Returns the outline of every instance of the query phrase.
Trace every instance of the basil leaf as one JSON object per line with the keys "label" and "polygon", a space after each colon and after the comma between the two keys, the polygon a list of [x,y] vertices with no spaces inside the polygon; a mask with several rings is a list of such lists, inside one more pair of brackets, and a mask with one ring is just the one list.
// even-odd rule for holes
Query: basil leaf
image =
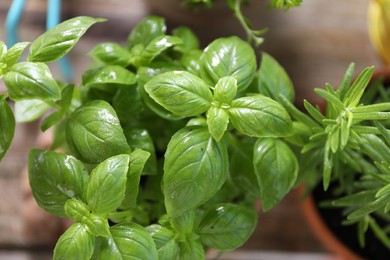
{"label": "basil leaf", "polygon": [[290,117],[286,110],[277,102],[267,97],[260,95],[255,95],[253,96],[243,97],[233,100],[229,109],[229,117],[232,124],[237,130],[243,134],[254,137],[284,137],[292,134],[293,130],[292,122]]}
{"label": "basil leaf", "polygon": [[175,234],[169,229],[163,226],[156,224],[152,224],[154,225],[147,226],[146,229],[150,235],[153,239],[156,245],[158,253],[158,259],[177,259],[177,254],[178,256],[179,249],[178,245],[175,240]]}
{"label": "basil leaf", "polygon": [[237,187],[248,196],[255,199],[259,199],[261,196],[260,189],[254,169],[253,164],[253,153],[254,139],[247,137],[249,138],[241,138],[237,140],[231,139],[230,140],[229,160],[230,166],[230,177],[235,186]]}
{"label": "basil leaf", "polygon": [[182,67],[172,66],[172,64],[156,63],[151,66],[145,67],[140,67],[137,73],[139,81],[139,90],[144,101],[148,108],[161,117],[170,120],[179,120],[185,117],[178,116],[169,111],[154,101],[145,90],[144,86],[149,80],[158,75],[164,72],[176,70]]}
{"label": "basil leaf", "polygon": [[152,238],[146,230],[141,226],[137,224],[133,223],[134,224],[118,224],[109,228],[112,235],[112,238],[104,238],[101,244],[99,258],[104,259],[158,259],[158,255],[157,250]]}
{"label": "basil leaf", "polygon": [[121,207],[122,209],[135,208],[136,206],[140,183],[140,178],[146,162],[150,155],[150,153],[137,148],[131,153],[130,158],[131,158],[130,163],[130,168],[127,174],[127,176],[125,196],[122,202]]}
{"label": "basil leaf", "polygon": [[120,154],[129,154],[130,150],[119,121],[114,110],[106,101],[97,100],[88,103],[75,110],[70,116],[66,128],[67,140],[75,153],[79,154],[84,161],[91,163],[98,163],[112,156]]}
{"label": "basil leaf", "polygon": [[219,38],[207,46],[201,58],[201,71],[200,69],[201,78],[211,85],[215,85],[221,77],[232,76],[237,80],[238,92],[245,90],[250,84],[254,78],[257,65],[256,64],[256,57],[253,48],[246,42],[235,36],[225,38]]}
{"label": "basil leaf", "polygon": [[8,89],[10,98],[17,101],[24,99],[58,100],[61,96],[60,89],[56,82],[53,78],[47,65],[43,63],[20,62],[11,67],[8,73],[4,77],[4,81]]}
{"label": "basil leaf", "polygon": [[82,163],[75,158],[61,153],[36,149],[32,149],[29,154],[28,166],[29,174],[29,180],[33,195],[39,206],[51,214],[58,216],[65,216],[64,207],[67,200],[71,198],[82,198],[86,181],[88,177],[88,173]]}
{"label": "basil leaf", "polygon": [[88,231],[95,236],[104,236],[108,237],[111,236],[107,219],[99,215],[92,213],[86,205],[82,201],[75,199],[69,199],[65,204],[65,212],[68,217],[77,222],[84,224],[88,227]]}
{"label": "basil leaf", "polygon": [[0,41],[0,60],[3,61],[2,59],[3,59],[7,52],[7,47],[5,43],[6,42]]}
{"label": "basil leaf", "polygon": [[257,141],[254,147],[254,156],[253,163],[257,177],[261,190],[261,195],[263,210],[266,211],[270,209],[283,199],[283,198],[290,190],[294,186],[298,173],[298,163],[295,155],[288,145],[279,139],[269,138],[264,138]]}
{"label": "basil leaf", "polygon": [[235,78],[230,76],[226,76],[226,77],[221,78],[217,83],[214,90],[214,100],[220,102],[220,103],[229,105],[232,101],[236,95],[237,91],[237,82]]}
{"label": "basil leaf", "polygon": [[258,216],[255,210],[244,205],[224,204],[220,204],[208,209],[204,214],[200,222],[197,232],[200,236],[200,240],[204,245],[222,251],[228,251],[236,249],[245,243],[249,238],[255,229],[257,224]]}
{"label": "basil leaf", "polygon": [[150,135],[148,131],[145,129],[126,129],[124,133],[129,144],[131,149],[135,149],[139,148],[149,153],[148,159],[143,170],[142,174],[145,175],[152,175],[157,174],[157,161],[155,148],[153,140]]}
{"label": "basil leaf", "polygon": [[33,121],[37,119],[41,116],[48,110],[51,108],[47,103],[38,99],[29,99],[31,100],[26,99],[26,100],[15,101],[15,116],[16,122],[29,122]]}
{"label": "basil leaf", "polygon": [[130,123],[138,116],[144,111],[144,104],[142,99],[141,94],[136,84],[130,86],[120,87],[113,97],[112,101],[112,105],[116,112],[120,121],[124,124]]}
{"label": "basil leaf", "polygon": [[110,213],[120,206],[125,195],[127,173],[129,168],[130,156],[126,154],[113,156],[101,163],[91,172],[86,191],[86,201],[91,210],[98,213]]}
{"label": "basil leaf", "polygon": [[43,120],[40,128],[43,133],[45,131],[57,123],[62,119],[64,115],[62,111],[58,111],[54,112],[44,119]]}
{"label": "basil leaf", "polygon": [[178,259],[205,259],[205,254],[204,249],[202,245],[199,241],[195,240],[191,240],[189,239],[179,244],[180,248],[179,255]]}
{"label": "basil leaf", "polygon": [[20,58],[23,52],[28,45],[30,45],[30,42],[19,42],[12,46],[7,52],[1,59],[2,62],[6,63],[7,67],[10,67],[17,63],[17,62]]}
{"label": "basil leaf", "polygon": [[258,79],[258,89],[259,93],[269,97],[279,102],[280,94],[287,98],[290,102],[294,102],[295,96],[294,88],[293,84],[288,75],[282,66],[272,57],[266,53],[262,53],[260,69],[257,73]]}
{"label": "basil leaf", "polygon": [[88,232],[88,227],[84,224],[76,223],[66,230],[64,234],[60,237],[54,249],[53,260],[81,259],[90,259],[93,254],[95,243],[95,237]]}
{"label": "basil leaf", "polygon": [[175,48],[174,49],[179,51],[183,53],[186,53],[192,50],[198,50],[200,45],[197,37],[195,33],[189,28],[185,26],[182,26],[175,28],[172,32],[173,35],[182,39],[183,43],[183,44],[175,46]]}
{"label": "basil leaf", "polygon": [[139,22],[132,30],[127,40],[127,44],[128,48],[130,48],[138,44],[145,46],[153,39],[159,36],[165,35],[166,27],[164,18],[156,16],[148,16]]}
{"label": "basil leaf", "polygon": [[181,39],[177,37],[164,35],[165,36],[160,36],[153,39],[148,43],[142,52],[140,58],[141,64],[148,64],[157,56],[165,50],[173,46],[178,45],[183,43]]}
{"label": "basil leaf", "polygon": [[37,38],[31,45],[28,57],[28,60],[32,62],[49,62],[54,61],[66,55],[73,47],[77,43],[81,37],[87,30],[91,26],[96,23],[105,21],[105,19],[98,18],[98,19],[86,16],[80,16],[65,21],[57,25],[46,32]]}
{"label": "basil leaf", "polygon": [[128,85],[126,86],[132,85],[136,83],[136,78],[135,74],[124,68],[120,66],[116,65],[107,65],[100,68],[88,70],[83,76],[82,83],[84,85],[89,85],[96,88],[105,89],[107,84],[109,89],[110,85]]}
{"label": "basil leaf", "polygon": [[168,145],[165,156],[163,183],[163,190],[165,198],[165,203],[168,214],[172,217],[176,217],[181,215],[187,211],[193,209],[202,204],[215,195],[225,182],[228,175],[228,161],[227,148],[223,142],[216,142],[210,135],[207,128],[199,126],[186,127],[178,131],[172,138]]}
{"label": "basil leaf", "polygon": [[166,109],[179,116],[195,116],[204,113],[211,106],[212,94],[208,85],[200,78],[190,73],[183,71],[176,71],[172,72],[168,72],[158,75],[144,85],[146,91],[155,101]]}
{"label": "basil leaf", "polygon": [[209,131],[215,140],[218,141],[222,138],[227,129],[229,121],[229,116],[227,112],[222,108],[211,107],[207,112],[207,123]]}
{"label": "basil leaf", "polygon": [[199,70],[200,72],[200,58],[202,54],[202,51],[200,50],[192,50],[188,52],[187,52],[181,57],[180,62],[185,68],[185,70],[193,74],[198,76],[200,75]]}
{"label": "basil leaf", "polygon": [[6,152],[9,148],[12,142],[14,136],[15,130],[15,120],[13,112],[6,100],[6,96],[4,95],[0,95],[0,162],[4,156]]}
{"label": "basil leaf", "polygon": [[106,65],[117,65],[125,67],[125,66],[129,65],[129,62],[131,58],[130,53],[127,49],[121,46],[120,44],[112,42],[106,42],[108,43],[103,43],[99,44],[92,49],[88,54],[96,60]]}

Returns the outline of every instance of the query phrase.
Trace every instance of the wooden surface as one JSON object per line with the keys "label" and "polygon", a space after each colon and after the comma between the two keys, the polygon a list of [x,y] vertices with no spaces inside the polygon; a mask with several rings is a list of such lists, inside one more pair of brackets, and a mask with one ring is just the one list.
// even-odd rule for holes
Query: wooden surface
{"label": "wooden surface", "polygon": [[[366,20],[367,0],[330,0],[324,1],[304,0],[302,6],[288,12],[276,11],[267,11],[251,8],[246,11],[255,27],[267,27],[271,30],[266,34],[264,44],[258,49],[272,54],[286,68],[296,87],[298,105],[305,98],[316,103],[321,101],[313,95],[313,87],[323,87],[326,81],[336,86],[340,83],[343,73],[350,62],[356,62],[357,72],[369,65],[382,66],[369,41]],[[27,152],[35,144],[36,124],[23,124],[18,126],[14,142],[10,150],[0,165],[0,247],[5,248],[22,248],[29,247],[40,240],[25,236],[26,218],[26,188],[26,182],[21,172],[25,165]],[[80,82],[81,72],[85,70],[89,61],[84,54],[98,42],[110,40],[124,42],[133,24],[147,14],[148,10],[142,0],[129,0],[125,1],[113,0],[66,0],[64,4],[64,16],[87,15],[110,18],[107,23],[97,25],[87,33],[72,52],[71,57],[76,73],[75,82]],[[252,250],[284,252],[327,252],[311,233],[300,210],[299,199],[293,191],[283,202],[270,212],[260,214],[259,224],[254,235],[244,246],[242,250]],[[40,0],[29,0],[25,10],[19,34],[22,41],[30,41],[44,30],[46,1]],[[230,19],[222,20],[213,15],[210,21],[193,27],[202,36],[204,46],[214,37],[231,35],[231,30],[236,30],[237,26]],[[0,32],[2,36],[5,16],[11,0],[0,0]],[[36,230],[45,232],[49,227],[45,224],[35,225]],[[170,27],[182,22],[168,20]],[[4,88],[0,82],[0,92]],[[0,253],[0,259],[5,259]],[[56,74],[55,64],[53,69]]]}

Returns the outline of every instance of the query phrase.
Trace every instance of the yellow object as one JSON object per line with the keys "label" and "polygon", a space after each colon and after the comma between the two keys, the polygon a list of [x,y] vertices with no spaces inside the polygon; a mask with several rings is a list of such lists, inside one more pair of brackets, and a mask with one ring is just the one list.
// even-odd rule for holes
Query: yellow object
{"label": "yellow object", "polygon": [[383,61],[388,65],[390,65],[390,0],[371,0],[369,4],[368,15],[368,20],[369,32],[372,43],[375,49]]}

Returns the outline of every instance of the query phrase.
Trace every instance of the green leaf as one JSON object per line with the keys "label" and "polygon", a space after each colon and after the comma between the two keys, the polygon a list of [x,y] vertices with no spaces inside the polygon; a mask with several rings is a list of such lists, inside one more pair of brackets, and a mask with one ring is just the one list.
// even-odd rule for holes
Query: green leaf
{"label": "green leaf", "polygon": [[98,163],[112,156],[120,154],[129,154],[130,150],[119,121],[113,108],[105,101],[96,100],[83,105],[72,113],[67,122],[66,131],[68,143],[70,144],[74,152],[80,155],[83,160],[90,163]]}
{"label": "green leaf", "polygon": [[173,46],[178,45],[183,43],[181,39],[177,37],[164,35],[165,36],[160,36],[153,39],[146,45],[141,54],[141,63],[144,64],[148,64],[157,56],[165,50]]}
{"label": "green leaf", "polygon": [[88,54],[96,60],[106,65],[117,65],[125,67],[125,66],[129,65],[129,62],[131,58],[130,53],[127,49],[121,46],[120,44],[112,42],[106,42],[108,43],[103,43],[99,44],[92,49]]}
{"label": "green leaf", "polygon": [[168,214],[172,217],[176,217],[181,215],[187,211],[193,209],[202,204],[215,195],[225,182],[228,175],[228,161],[227,148],[223,142],[216,142],[210,135],[207,128],[199,126],[186,127],[178,131],[172,138],[168,145],[165,157],[163,184],[163,188],[165,199],[165,204]]}
{"label": "green leaf", "polygon": [[56,111],[51,114],[42,121],[41,126],[40,128],[43,133],[45,131],[60,121],[63,117],[64,116],[63,112],[59,111]]}
{"label": "green leaf", "polygon": [[230,76],[226,76],[226,77],[221,78],[217,83],[214,90],[214,100],[220,102],[220,103],[230,105],[236,95],[237,91],[237,82],[235,78]]}
{"label": "green leaf", "polygon": [[259,200],[261,196],[260,189],[254,169],[253,164],[253,153],[254,139],[247,137],[249,138],[235,139],[231,138],[229,143],[231,150],[229,150],[229,155],[230,177],[235,186],[237,187],[247,195],[251,197]]}
{"label": "green leaf", "polygon": [[87,203],[91,210],[98,213],[110,213],[120,206],[125,195],[127,174],[129,168],[130,156],[127,154],[123,154],[108,158],[97,166],[91,173],[87,186],[86,193],[86,197]]}
{"label": "green leaf", "polygon": [[362,96],[369,82],[374,71],[374,67],[372,66],[368,67],[362,71],[352,85],[348,90],[343,101],[343,104],[347,107],[356,107],[359,103]]}
{"label": "green leaf", "polygon": [[191,51],[184,53],[180,59],[180,63],[185,67],[185,70],[195,75],[199,76],[200,64],[200,58],[203,52],[200,50],[191,50]]}
{"label": "green leaf", "polygon": [[15,104],[15,116],[16,122],[29,122],[33,121],[37,119],[41,116],[48,110],[50,109],[50,106],[46,103],[45,102],[38,99],[33,99],[29,100],[24,100],[16,101]]}
{"label": "green leaf", "polygon": [[20,58],[23,52],[28,45],[30,45],[30,42],[19,42],[12,46],[7,52],[0,60],[5,63],[6,63],[7,67],[10,67],[17,63],[17,62]]}
{"label": "green leaf", "polygon": [[261,195],[263,210],[266,211],[274,207],[277,203],[281,201],[294,185],[298,174],[298,162],[293,152],[286,143],[278,139],[270,138],[264,138],[257,141],[254,147],[254,156],[253,163],[261,191]]}
{"label": "green leaf", "polygon": [[71,198],[82,198],[88,174],[83,164],[75,158],[61,153],[36,149],[30,150],[28,163],[29,175],[29,180],[33,195],[39,206],[51,214],[58,216],[65,216],[64,207],[67,200]]}
{"label": "green leaf", "polygon": [[15,120],[13,112],[6,100],[6,96],[4,95],[0,95],[0,162],[4,156],[6,152],[9,148],[12,142],[14,136],[15,130]]}
{"label": "green leaf", "polygon": [[222,251],[231,251],[243,245],[249,238],[255,229],[256,227],[258,216],[255,210],[243,205],[225,204],[221,204],[209,208],[204,214],[200,222],[197,232],[200,236],[200,240],[204,245]]}
{"label": "green leaf", "polygon": [[231,76],[237,79],[238,92],[242,91],[248,87],[254,78],[256,67],[256,57],[253,49],[248,43],[235,36],[227,38],[221,38],[214,41],[206,47],[201,58],[201,71],[200,69],[201,78],[211,85],[215,85],[219,80],[221,78],[227,76]]}
{"label": "green leaf", "polygon": [[237,130],[246,135],[256,137],[284,137],[292,134],[293,128],[291,118],[285,109],[277,102],[267,97],[260,95],[252,95],[254,96],[243,97],[233,100],[229,109],[230,122]]}
{"label": "green leaf", "polygon": [[100,250],[99,259],[111,260],[124,259],[158,259],[158,254],[155,243],[154,243],[152,238],[146,230],[141,226],[137,224],[118,224],[111,227],[110,230],[112,237],[103,239]]}
{"label": "green leaf", "polygon": [[218,141],[222,138],[227,129],[229,121],[229,116],[225,109],[222,108],[212,107],[207,111],[207,123],[209,131],[215,140]]}
{"label": "green leaf", "polygon": [[145,46],[153,39],[159,36],[165,35],[166,27],[164,18],[156,16],[148,16],[139,22],[132,30],[127,40],[127,44],[128,48],[130,48],[138,44]]}
{"label": "green leaf", "polygon": [[124,209],[131,208],[135,208],[137,203],[137,198],[139,190],[140,184],[140,178],[145,165],[150,155],[150,153],[141,149],[136,148],[130,155],[131,160],[130,161],[130,168],[127,174],[126,187],[125,196],[120,207]]}
{"label": "green leaf", "polygon": [[156,224],[152,224],[154,225],[147,226],[146,229],[150,235],[153,239],[156,245],[158,253],[158,259],[177,259],[177,254],[178,256],[179,249],[178,245],[175,240],[175,234],[169,229],[163,226]]}
{"label": "green leaf", "polygon": [[260,68],[257,74],[258,78],[258,87],[259,93],[269,97],[279,102],[280,94],[287,98],[290,102],[294,102],[295,98],[294,86],[288,75],[282,66],[272,57],[266,53],[262,53],[261,59],[261,63]]}
{"label": "green leaf", "polygon": [[43,63],[20,62],[11,67],[8,73],[4,77],[4,81],[8,89],[10,98],[17,101],[19,100],[26,99],[55,100],[58,100],[61,96],[60,89],[56,82],[53,78],[47,65]]}
{"label": "green leaf", "polygon": [[149,133],[146,129],[141,129],[134,128],[130,129],[126,129],[124,133],[129,144],[131,149],[135,149],[139,148],[149,153],[148,159],[143,170],[142,174],[145,175],[152,175],[157,174],[157,161],[155,147],[152,138]]}
{"label": "green leaf", "polygon": [[172,227],[176,232],[176,239],[185,238],[193,233],[194,229],[195,217],[195,211],[189,211],[177,217],[171,218],[171,219],[170,223]]}
{"label": "green leaf", "polygon": [[86,205],[82,201],[75,199],[69,199],[65,204],[65,212],[68,217],[77,222],[87,225],[89,232],[95,236],[104,236],[108,237],[111,236],[108,223],[107,218],[101,216],[96,214],[92,213]]}
{"label": "green leaf", "polygon": [[197,259],[205,259],[205,254],[204,249],[202,245],[199,241],[195,240],[188,240],[184,242],[179,244],[180,252],[179,250],[179,255],[178,259],[188,260]]}
{"label": "green leaf", "polygon": [[80,16],[65,21],[52,28],[37,38],[31,45],[28,57],[28,60],[32,62],[49,62],[54,61],[66,55],[73,47],[77,43],[81,37],[92,25],[96,23],[105,21],[105,19],[98,18],[96,19],[91,17],[85,16]]}
{"label": "green leaf", "polygon": [[82,83],[83,87],[86,87],[96,89],[100,91],[109,93],[110,95],[114,95],[119,87],[124,86],[130,86],[136,83],[136,78],[135,74],[124,68],[120,66],[116,65],[106,65],[106,66],[95,69],[88,70],[83,76]]}
{"label": "green leaf", "polygon": [[175,28],[172,32],[173,35],[182,39],[183,43],[182,45],[175,46],[175,50],[177,50],[183,53],[186,53],[192,50],[196,50],[199,49],[199,41],[197,37],[193,31],[189,28],[185,26],[182,26]]}
{"label": "green leaf", "polygon": [[93,253],[95,244],[95,237],[88,232],[88,227],[84,224],[76,223],[66,230],[66,231],[59,239],[54,249],[53,260],[83,259],[84,260],[90,259]]}
{"label": "green leaf", "polygon": [[165,108],[154,101],[145,90],[144,85],[150,80],[154,77],[160,74],[165,72],[177,70],[182,68],[174,65],[171,63],[154,63],[146,67],[140,67],[137,72],[138,79],[139,85],[139,90],[143,100],[149,109],[151,109],[154,113],[163,118],[170,120],[179,120],[185,117],[175,115],[175,114]]}
{"label": "green leaf", "polygon": [[112,105],[116,112],[122,124],[130,123],[131,122],[144,111],[144,103],[141,94],[137,85],[132,85],[130,86],[120,87],[113,97],[112,101]]}
{"label": "green leaf", "polygon": [[208,85],[200,78],[190,73],[183,71],[176,71],[172,72],[168,72],[158,75],[144,85],[145,90],[155,101],[166,109],[179,116],[186,116],[188,117],[202,114],[210,108],[212,99],[212,94]]}
{"label": "green leaf", "polygon": [[2,60],[6,54],[7,52],[7,46],[4,41],[0,41],[0,58],[1,62]]}

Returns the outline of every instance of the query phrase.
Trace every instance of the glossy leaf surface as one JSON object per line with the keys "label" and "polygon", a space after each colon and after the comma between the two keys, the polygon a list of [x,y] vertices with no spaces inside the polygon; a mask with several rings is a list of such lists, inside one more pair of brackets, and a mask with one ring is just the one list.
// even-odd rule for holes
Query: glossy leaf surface
{"label": "glossy leaf surface", "polygon": [[279,101],[279,95],[282,95],[287,98],[290,102],[294,102],[295,96],[294,87],[288,75],[282,66],[272,57],[268,53],[263,53],[261,57],[261,63],[260,68],[258,72],[258,89],[260,93],[273,99]]}
{"label": "glossy leaf surface", "polygon": [[201,242],[212,248],[223,251],[229,251],[237,248],[247,241],[247,240],[253,232],[256,226],[258,217],[255,210],[242,205],[226,204],[222,204],[211,208],[206,211],[200,222],[197,233],[200,235]]}
{"label": "glossy leaf surface", "polygon": [[125,48],[120,45],[120,44],[112,42],[106,42],[108,43],[103,43],[99,44],[92,49],[89,53],[90,56],[104,64],[109,65],[117,65],[122,66],[124,67],[128,65],[131,57],[129,51]]}
{"label": "glossy leaf surface", "polygon": [[50,109],[50,106],[46,103],[45,102],[38,99],[25,99],[27,100],[22,100],[15,102],[15,118],[17,122],[29,122],[37,119],[41,116],[48,110]]}
{"label": "glossy leaf surface", "polygon": [[68,53],[79,40],[89,27],[96,23],[105,21],[105,19],[96,19],[91,17],[85,16],[80,16],[65,21],[59,24],[46,32],[33,41],[31,45],[28,60],[34,62],[49,62],[54,61],[62,57]]}
{"label": "glossy leaf surface", "polygon": [[39,206],[46,210],[48,212],[57,216],[65,216],[64,207],[67,200],[71,198],[81,198],[84,190],[86,181],[88,177],[88,173],[81,162],[75,158],[61,153],[36,149],[32,149],[29,154],[29,160],[28,164],[29,174],[29,180],[33,195]]}
{"label": "glossy leaf surface", "polygon": [[156,224],[154,224],[147,227],[146,228],[153,240],[156,245],[159,259],[176,259],[179,251],[179,249],[178,245],[175,240],[175,234],[169,229],[163,226]]}
{"label": "glossy leaf surface", "polygon": [[136,148],[138,149],[134,149],[130,156],[131,157],[130,164],[130,168],[127,174],[126,187],[125,196],[122,203],[121,208],[135,208],[136,206],[137,198],[140,186],[140,179],[145,165],[148,159],[149,159],[150,153],[141,149]]}
{"label": "glossy leaf surface", "polygon": [[130,156],[125,154],[111,157],[101,163],[91,172],[86,191],[86,200],[89,207],[92,211],[99,213],[110,213],[119,207],[125,195],[127,173],[129,168]]}
{"label": "glossy leaf surface", "polygon": [[60,237],[54,249],[53,260],[62,260],[75,259],[86,260],[90,259],[93,253],[95,244],[95,237],[88,232],[88,227],[84,224],[76,223],[66,230],[64,234]]}
{"label": "glossy leaf surface", "polygon": [[0,161],[4,156],[6,152],[10,146],[14,136],[15,130],[15,120],[13,112],[11,108],[3,95],[0,95]]}
{"label": "glossy leaf surface", "polygon": [[222,78],[226,76],[232,76],[237,80],[238,92],[240,92],[247,88],[254,78],[256,67],[256,56],[251,46],[246,42],[235,36],[231,37],[217,39],[207,46],[201,58],[201,76],[209,85],[214,85]]}
{"label": "glossy leaf surface", "polygon": [[200,78],[190,73],[183,71],[176,71],[172,72],[166,72],[155,77],[146,84],[145,87],[146,92],[159,104],[168,110],[179,116],[195,116],[203,113],[210,107],[212,99],[212,93],[207,84]]}
{"label": "glossy leaf surface", "polygon": [[275,137],[291,135],[293,130],[291,118],[285,109],[280,104],[273,100],[262,95],[251,96],[238,98],[233,101],[229,109],[230,121],[237,130],[246,135],[254,137]]}
{"label": "glossy leaf surface", "polygon": [[26,47],[31,43],[29,42],[18,42],[10,48],[4,56],[0,60],[6,64],[8,68],[9,67],[10,67],[17,63]]}
{"label": "glossy leaf surface", "polygon": [[120,259],[158,259],[158,255],[157,250],[152,238],[146,230],[142,226],[135,224],[118,224],[111,227],[110,230],[112,237],[103,239],[100,248],[99,259],[115,260]]}
{"label": "glossy leaf surface", "polygon": [[172,217],[180,216],[185,212],[195,208],[208,200],[219,190],[226,180],[228,173],[228,160],[226,147],[223,142],[216,142],[211,136],[206,127],[194,126],[186,127],[177,132],[172,138],[168,146],[165,157],[163,184],[163,189],[165,197],[165,205],[169,215]]}
{"label": "glossy leaf surface", "polygon": [[51,100],[56,100],[61,97],[61,93],[56,81],[53,78],[47,65],[43,63],[21,62],[11,67],[8,73],[4,77],[4,81],[8,89],[10,98],[14,100],[32,99]]}
{"label": "glossy leaf surface", "polygon": [[129,154],[130,150],[119,121],[114,110],[107,102],[97,100],[88,103],[75,110],[70,117],[67,123],[67,140],[73,147],[74,152],[78,153],[86,162],[93,163],[98,163],[112,156],[120,154]]}
{"label": "glossy leaf surface", "polygon": [[293,152],[286,143],[278,139],[272,138],[264,138],[257,141],[254,147],[254,151],[253,162],[258,181],[261,189],[261,195],[263,210],[266,211],[270,209],[283,199],[286,194],[288,193],[295,183],[298,172],[298,162]]}
{"label": "glossy leaf surface", "polygon": [[153,39],[157,37],[165,34],[166,28],[165,21],[162,17],[154,16],[148,16],[139,22],[133,29],[130,34],[128,38],[127,43],[128,48],[130,48],[137,44],[146,45]]}
{"label": "glossy leaf surface", "polygon": [[209,131],[215,140],[218,141],[222,138],[227,129],[229,121],[229,116],[225,109],[222,108],[212,107],[207,111],[207,126],[208,124]]}

